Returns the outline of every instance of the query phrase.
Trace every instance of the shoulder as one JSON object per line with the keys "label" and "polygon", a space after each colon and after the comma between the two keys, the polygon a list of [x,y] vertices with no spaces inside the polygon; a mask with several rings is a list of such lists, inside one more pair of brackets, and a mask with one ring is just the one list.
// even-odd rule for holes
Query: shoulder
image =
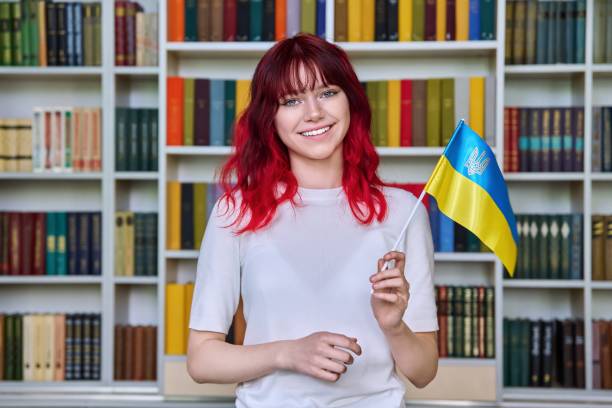
{"label": "shoulder", "polygon": [[[397,187],[384,186],[382,191],[387,201],[388,206],[390,210],[394,212],[409,213],[417,202],[418,198],[411,192],[401,188]],[[419,203],[419,207],[421,207],[425,210],[424,204]]]}

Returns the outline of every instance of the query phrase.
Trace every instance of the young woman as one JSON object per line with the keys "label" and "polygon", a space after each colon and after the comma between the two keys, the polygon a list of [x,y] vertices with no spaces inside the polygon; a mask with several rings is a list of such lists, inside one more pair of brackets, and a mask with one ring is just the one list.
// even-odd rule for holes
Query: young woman
{"label": "young woman", "polygon": [[[417,200],[411,193],[386,185],[377,175],[379,160],[369,134],[371,114],[367,98],[344,50],[313,35],[299,35],[276,43],[259,61],[252,80],[250,103],[235,126],[235,152],[222,168],[220,181],[224,190],[209,219],[200,252],[191,314],[187,364],[189,374],[197,383],[238,383],[236,406],[253,408],[328,407],[404,407],[405,386],[395,371],[396,366],[417,388],[427,385],[437,372],[436,309],[432,279],[433,257],[431,233],[426,210],[421,203],[397,250],[389,253]],[[241,298],[247,326],[243,345],[233,345],[224,341]],[[382,272],[384,261],[390,261],[389,268]]]}

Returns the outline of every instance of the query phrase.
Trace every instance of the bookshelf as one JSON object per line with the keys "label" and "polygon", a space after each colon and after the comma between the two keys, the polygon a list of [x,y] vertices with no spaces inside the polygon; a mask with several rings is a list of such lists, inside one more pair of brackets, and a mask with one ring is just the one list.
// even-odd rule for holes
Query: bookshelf
{"label": "bookshelf", "polygon": [[[29,117],[33,106],[73,104],[103,107],[103,171],[99,173],[69,174],[0,173],[0,188],[11,195],[2,194],[0,210],[73,210],[102,212],[102,275],[93,277],[0,277],[0,312],[22,312],[24,303],[32,311],[93,312],[102,313],[102,380],[52,383],[0,382],[0,407],[18,393],[49,394],[132,396],[139,398],[198,399],[201,406],[212,406],[231,401],[233,385],[194,385],[184,371],[185,357],[164,355],[165,283],[173,281],[183,283],[194,277],[198,251],[165,251],[166,181],[175,180],[186,182],[212,182],[214,170],[231,154],[231,147],[165,146],[166,112],[166,77],[172,75],[242,79],[250,78],[258,60],[274,43],[167,43],[167,2],[160,0],[157,6],[159,13],[159,67],[115,67],[114,62],[114,9],[111,1],[102,4],[102,67],[0,67],[0,103],[5,117]],[[498,28],[496,41],[392,43],[337,43],[348,52],[361,81],[410,77],[416,79],[494,74],[496,80],[494,153],[503,168],[504,106],[550,106],[558,103],[584,105],[585,130],[584,173],[506,173],[511,199],[515,212],[584,212],[584,277],[580,280],[504,280],[502,264],[491,254],[437,253],[435,284],[493,285],[495,289],[496,358],[492,359],[447,358],[440,361],[440,382],[452,378],[486,378],[493,391],[487,395],[454,391],[436,394],[441,388],[409,389],[409,399],[487,400],[491,404],[573,400],[578,403],[612,402],[612,391],[592,390],[592,336],[590,324],[585,325],[585,390],[503,387],[502,317],[580,317],[589,324],[592,318],[610,318],[612,282],[591,282],[591,213],[612,213],[611,174],[591,172],[591,108],[596,105],[612,105],[612,64],[593,64],[593,0],[587,0],[585,64],[504,65],[504,30]],[[111,221],[116,210],[158,211],[158,277],[122,277],[113,275],[114,226]],[[115,106],[159,108],[159,159],[157,172],[115,172],[114,135]],[[157,381],[115,381],[113,377],[113,329],[115,324],[157,324]],[[379,148],[381,177],[389,182],[421,182],[427,180],[443,148]],[[333,1],[327,1],[327,40],[333,41]],[[498,1],[496,27],[505,27],[504,1]]]}

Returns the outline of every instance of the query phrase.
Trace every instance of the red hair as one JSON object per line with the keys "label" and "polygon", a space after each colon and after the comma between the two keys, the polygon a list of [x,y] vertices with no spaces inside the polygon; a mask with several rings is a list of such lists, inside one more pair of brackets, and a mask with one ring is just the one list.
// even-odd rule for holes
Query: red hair
{"label": "red hair", "polygon": [[[297,179],[291,171],[288,150],[276,132],[274,122],[280,99],[286,95],[314,88],[318,73],[325,86],[332,84],[340,87],[348,98],[350,113],[350,124],[343,142],[343,167],[342,184],[353,214],[363,225],[369,225],[375,217],[380,222],[386,217],[387,205],[381,187],[387,185],[377,175],[379,157],[370,137],[371,111],[366,94],[355,73],[346,53],[339,47],[311,34],[299,34],[278,42],[264,54],[257,66],[250,84],[250,102],[236,122],[233,133],[235,151],[222,167],[219,182],[224,191],[220,198],[230,201],[235,206],[235,193],[240,192],[241,197],[239,217],[232,224],[241,222],[248,211],[251,215],[247,225],[236,232],[237,235],[247,231],[255,231],[266,226],[274,217],[278,206],[286,200],[296,206],[294,199],[298,189]],[[302,65],[307,73],[307,84],[300,82],[299,70]],[[282,195],[277,194],[276,185],[280,182],[287,185]],[[235,172],[238,181],[231,183],[231,177]]]}

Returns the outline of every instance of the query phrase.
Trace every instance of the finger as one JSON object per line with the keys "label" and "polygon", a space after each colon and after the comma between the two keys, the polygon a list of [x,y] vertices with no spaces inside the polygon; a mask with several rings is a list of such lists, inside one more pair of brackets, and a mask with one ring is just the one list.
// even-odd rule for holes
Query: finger
{"label": "finger", "polygon": [[389,252],[383,256],[383,261],[386,261],[395,260],[394,268],[395,267],[402,269],[404,269],[403,268],[405,264],[405,253],[400,251],[391,251]]}
{"label": "finger", "polygon": [[393,293],[375,292],[371,295],[377,298],[391,303],[395,303],[400,299],[398,295]]}
{"label": "finger", "polygon": [[370,281],[373,283],[381,280],[390,278],[401,277],[402,275],[401,270],[397,268],[393,268],[385,271],[379,272],[370,276]]}
{"label": "finger", "polygon": [[340,375],[340,374],[327,371],[321,368],[313,368],[313,373],[315,377],[323,380],[331,382],[335,382],[339,379]]}
{"label": "finger", "polygon": [[343,350],[338,348],[334,347],[330,348],[326,355],[326,357],[337,360],[337,361],[342,363],[345,364],[351,364],[355,361],[354,360],[353,356],[349,353]]}
{"label": "finger", "polygon": [[333,373],[343,374],[348,369],[345,365],[341,363],[322,356],[318,356],[315,360],[315,363],[317,367],[324,369]]}
{"label": "finger", "polygon": [[329,337],[328,337],[327,341],[328,345],[340,347],[351,350],[358,355],[362,354],[361,353],[361,346],[357,343],[357,339],[353,338],[340,334],[336,334],[330,333]]}
{"label": "finger", "polygon": [[374,289],[377,290],[388,288],[397,288],[401,290],[405,289],[405,280],[402,278],[389,278],[381,281],[376,282],[373,286]]}

